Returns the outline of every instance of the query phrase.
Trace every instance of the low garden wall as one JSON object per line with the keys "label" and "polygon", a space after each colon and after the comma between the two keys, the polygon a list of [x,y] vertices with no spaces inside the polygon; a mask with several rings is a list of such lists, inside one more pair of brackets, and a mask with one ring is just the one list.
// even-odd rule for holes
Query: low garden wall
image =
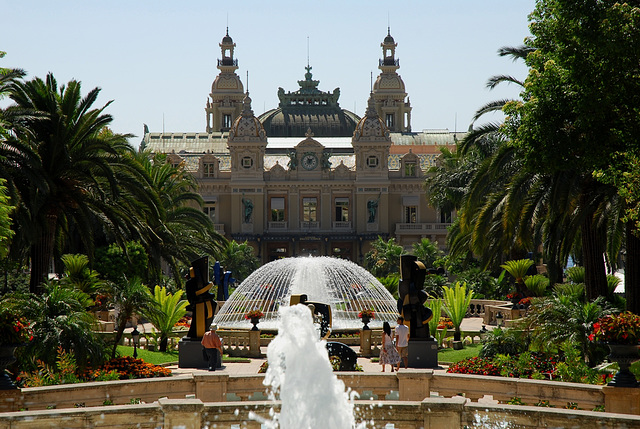
{"label": "low garden wall", "polygon": [[[469,402],[466,398],[428,398],[421,401],[387,401],[373,404],[369,401],[355,401],[356,421],[375,421],[375,427],[391,427],[399,429],[459,429],[469,427],[503,427],[504,422],[525,429],[554,427],[592,429],[624,429],[640,427],[640,417],[634,416],[577,410],[568,410],[521,406],[481,404]],[[18,412],[0,414],[0,429],[66,428],[93,428],[97,427],[128,428],[186,427],[192,429],[215,427],[227,428],[242,422],[242,427],[248,429],[259,429],[262,424],[252,419],[251,413],[267,419],[272,410],[278,412],[280,407],[278,403],[259,401],[240,407],[236,404],[204,402],[198,399],[162,399],[151,404],[144,404],[60,410],[45,410],[26,413]]]}
{"label": "low garden wall", "polygon": [[[603,409],[612,412],[640,415],[640,389],[614,387],[536,380],[444,373],[426,369],[422,370],[410,369],[391,374],[351,372],[340,372],[336,373],[346,386],[358,392],[364,397],[377,400],[419,401],[436,396],[444,398],[462,396],[475,403],[494,404],[505,403],[517,398],[524,404],[533,405],[547,401],[545,405],[561,408],[571,406],[586,410]],[[171,399],[183,399],[191,397],[206,402],[250,401],[265,398],[264,374],[232,375],[220,373],[204,373],[160,378],[86,383],[28,388],[2,392],[4,396],[0,402],[0,411],[59,409],[82,407],[95,407],[107,404],[122,405],[134,402],[150,403],[164,397]]]}

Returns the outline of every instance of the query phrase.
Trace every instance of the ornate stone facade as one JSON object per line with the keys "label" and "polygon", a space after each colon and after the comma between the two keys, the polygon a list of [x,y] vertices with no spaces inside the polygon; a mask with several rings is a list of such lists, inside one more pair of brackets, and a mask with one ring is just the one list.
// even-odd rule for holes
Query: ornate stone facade
{"label": "ornate stone facade", "polygon": [[[407,248],[425,236],[443,247],[451,216],[428,206],[424,193],[424,180],[427,168],[435,164],[441,146],[450,146],[465,135],[444,130],[410,132],[410,107],[402,80],[396,71],[400,65],[395,58],[395,42],[389,33],[382,44],[384,57],[380,62],[380,74],[369,98],[367,110],[362,118],[338,107],[339,89],[326,93],[317,89],[318,81],[312,79],[310,65],[298,91],[288,93],[279,89],[280,106],[257,117],[252,111],[250,98],[234,71],[239,67],[233,56],[234,43],[227,33],[221,43],[222,59],[218,61],[219,75],[215,78],[207,105],[207,133],[145,133],[143,144],[152,151],[169,153],[170,162],[182,165],[197,177],[200,192],[205,202],[204,210],[227,237],[252,244],[263,262],[286,256],[325,255],[347,258],[361,263],[373,240],[393,238]],[[298,119],[295,126],[287,122],[286,117]],[[304,132],[299,131],[303,123],[306,127]]]}

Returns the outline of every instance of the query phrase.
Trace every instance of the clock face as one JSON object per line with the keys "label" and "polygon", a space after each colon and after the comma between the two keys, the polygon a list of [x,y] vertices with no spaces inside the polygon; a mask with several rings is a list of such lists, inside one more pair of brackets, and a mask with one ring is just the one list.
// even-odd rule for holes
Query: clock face
{"label": "clock face", "polygon": [[315,169],[318,164],[318,159],[316,155],[312,153],[308,153],[303,156],[303,157],[301,161],[301,164],[303,168],[307,170],[311,170]]}

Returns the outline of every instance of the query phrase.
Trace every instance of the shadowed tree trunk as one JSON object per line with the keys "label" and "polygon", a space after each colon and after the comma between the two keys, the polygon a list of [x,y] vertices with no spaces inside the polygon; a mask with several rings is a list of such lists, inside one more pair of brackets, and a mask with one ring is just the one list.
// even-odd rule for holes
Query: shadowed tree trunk
{"label": "shadowed tree trunk", "polygon": [[626,229],[626,248],[627,252],[625,264],[625,293],[627,310],[640,315],[640,238],[632,233],[638,231],[634,229],[633,222],[627,222]]}
{"label": "shadowed tree trunk", "polygon": [[[606,274],[603,256],[605,249],[604,244],[596,225],[594,225],[592,214],[587,214],[581,226],[582,244],[582,251],[585,270],[585,287],[588,300],[593,300],[600,296],[607,296],[608,291],[606,278]],[[583,193],[580,198],[584,201],[588,197]]]}
{"label": "shadowed tree trunk", "polygon": [[42,290],[42,283],[48,279],[49,268],[53,253],[54,233],[57,221],[57,216],[49,214],[46,218],[45,229],[42,233],[37,243],[32,246],[31,251],[31,272],[29,289],[31,293],[39,294]]}

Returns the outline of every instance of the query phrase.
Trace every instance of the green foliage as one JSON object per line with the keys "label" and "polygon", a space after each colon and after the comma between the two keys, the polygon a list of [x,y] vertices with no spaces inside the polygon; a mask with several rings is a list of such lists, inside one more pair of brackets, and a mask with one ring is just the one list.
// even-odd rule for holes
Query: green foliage
{"label": "green foliage", "polygon": [[435,274],[429,274],[425,276],[423,289],[429,296],[436,297],[442,297],[442,286],[448,285],[448,281],[446,277],[441,275]]}
{"label": "green foliage", "polygon": [[389,274],[399,272],[400,257],[404,252],[403,247],[396,244],[395,239],[392,238],[387,241],[383,241],[382,237],[378,236],[377,240],[371,243],[372,248],[365,256],[365,268],[371,272],[376,277],[384,277]]}
{"label": "green foliage", "polygon": [[378,277],[377,279],[392,295],[396,299],[398,299],[398,289],[400,277],[400,273],[391,273],[384,277]]}
{"label": "green foliage", "polygon": [[168,335],[172,332],[174,326],[186,313],[186,308],[189,302],[180,299],[183,293],[182,289],[174,294],[168,293],[165,287],[161,287],[156,284],[153,294],[149,291],[155,302],[155,308],[161,311],[153,311],[148,314],[144,314],[148,321],[153,325],[160,335],[160,352],[166,352]]}
{"label": "green foliage", "polygon": [[84,368],[90,364],[100,364],[106,357],[106,350],[103,341],[92,332],[96,322],[94,316],[85,310],[93,303],[85,292],[66,287],[58,281],[50,281],[44,284],[44,291],[43,295],[25,294],[12,294],[4,301],[4,305],[18,309],[31,324],[34,339],[28,343],[26,347],[20,347],[16,353],[22,368],[26,370],[34,369],[37,359],[50,366],[55,364],[58,347],[62,347],[65,352],[72,353],[74,359],[80,367]]}
{"label": "green foliage", "polygon": [[508,286],[504,280],[504,272],[503,270],[498,278],[493,277],[489,271],[483,270],[477,267],[473,267],[461,272],[457,275],[456,280],[467,284],[467,287],[473,290],[475,299],[503,299],[503,298],[507,292]]}
{"label": "green foliage", "polygon": [[556,370],[554,373],[554,378],[566,382],[571,382],[591,384],[603,384],[607,379],[607,374],[590,367],[586,364],[582,355],[579,345],[566,341],[560,347],[564,354],[564,362],[559,362],[556,366]]}
{"label": "green foliage", "polygon": [[443,286],[443,295],[445,312],[447,313],[455,327],[455,339],[460,341],[460,325],[467,312],[471,300],[473,296],[473,291],[467,292],[466,284],[461,284],[458,282],[452,287]]}
{"label": "green foliage", "polygon": [[556,284],[553,289],[555,294],[558,296],[566,296],[581,302],[585,302],[585,285],[582,283],[568,283],[564,284]]}
{"label": "green foliage", "polygon": [[549,297],[534,299],[527,315],[523,320],[523,326],[529,330],[531,334],[532,346],[544,351],[556,351],[559,344],[568,341],[576,346],[585,360],[593,367],[604,359],[603,347],[588,340],[593,328],[593,324],[601,317],[612,312],[607,306],[603,297],[591,302],[583,302],[570,295],[554,295]]}
{"label": "green foliage", "polygon": [[533,297],[541,297],[546,295],[547,289],[550,283],[548,278],[543,275],[538,274],[524,278],[524,282],[526,287]]}
{"label": "green foliage", "polygon": [[236,279],[236,284],[240,283],[259,267],[260,262],[255,255],[254,248],[246,242],[239,243],[233,240],[226,243],[219,255],[218,260],[224,270],[232,272],[232,277]]}
{"label": "green foliage", "polygon": [[417,242],[412,245],[413,250],[413,254],[418,258],[418,260],[424,263],[425,267],[429,268],[432,267],[436,267],[435,263],[442,255],[442,251],[439,250],[437,242],[433,242],[426,238],[422,238],[420,242]]}
{"label": "green foliage", "polygon": [[10,213],[16,208],[8,203],[10,202],[5,185],[6,181],[0,177],[0,259],[3,259],[7,255],[9,243],[14,233],[11,227],[11,222]]}
{"label": "green foliage", "polygon": [[525,405],[527,404],[523,402],[520,397],[513,397],[512,399],[507,402],[507,404],[512,405]]}
{"label": "green foliage", "polygon": [[143,314],[147,317],[152,317],[155,315],[159,315],[163,312],[157,308],[157,304],[146,285],[143,284],[140,278],[132,278],[134,279],[112,283],[109,292],[109,298],[119,312],[116,319],[116,332],[111,357],[115,357],[117,345],[122,337],[126,324],[134,314]]}
{"label": "green foliage", "polygon": [[479,353],[479,357],[493,357],[499,355],[506,355],[515,356],[525,352],[528,348],[528,340],[523,332],[515,329],[505,328],[496,327],[484,335],[482,342],[482,348]]}
{"label": "green foliage", "polygon": [[435,299],[431,298],[427,303],[428,308],[432,311],[432,318],[429,322],[429,326],[430,334],[433,338],[436,336],[438,326],[441,314],[442,314],[442,299]]}
{"label": "green foliage", "polygon": [[566,269],[566,275],[567,279],[570,283],[579,284],[583,284],[585,281],[585,268],[580,266],[574,266]]}
{"label": "green foliage", "polygon": [[125,278],[131,278],[138,277],[146,281],[148,266],[148,262],[149,258],[144,246],[138,241],[129,241],[125,243],[125,249],[114,243],[107,247],[101,247],[96,250],[96,269],[104,278],[114,282],[122,281]]}
{"label": "green foliage", "polygon": [[528,270],[534,263],[531,259],[522,259],[518,260],[514,260],[505,262],[505,264],[499,265],[514,277],[515,281],[519,283],[522,282]]}
{"label": "green foliage", "polygon": [[91,270],[89,266],[89,260],[87,256],[82,254],[65,254],[61,258],[65,268],[63,277],[60,279],[60,283],[67,287],[73,288],[82,291],[91,297],[95,297],[99,293],[104,291],[107,287],[106,282],[100,279],[98,272]]}
{"label": "green foliage", "polygon": [[37,363],[38,369],[32,372],[23,372],[19,374],[20,382],[26,387],[36,387],[63,384],[72,384],[82,382],[81,378],[77,375],[78,369],[76,362],[72,354],[59,347],[57,350],[57,358],[54,366],[50,366],[39,360]]}

